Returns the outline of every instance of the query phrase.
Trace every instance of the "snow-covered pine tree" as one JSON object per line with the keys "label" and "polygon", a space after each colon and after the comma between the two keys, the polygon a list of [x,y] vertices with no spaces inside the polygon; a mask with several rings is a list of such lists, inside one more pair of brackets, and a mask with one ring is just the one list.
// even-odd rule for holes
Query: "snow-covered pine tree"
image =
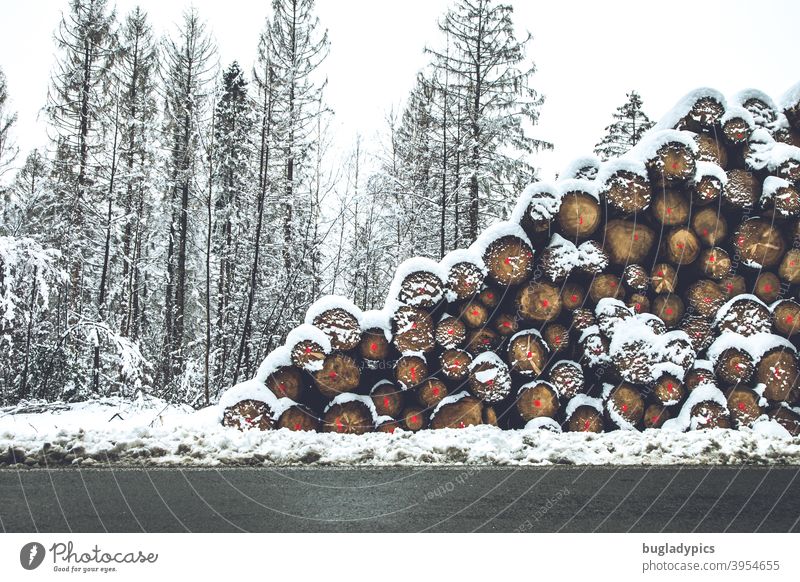
{"label": "snow-covered pine tree", "polygon": [[137,7],[127,15],[120,29],[120,53],[113,72],[119,89],[120,145],[118,176],[121,220],[120,262],[119,279],[113,291],[115,309],[119,314],[121,334],[136,341],[144,337],[143,345],[157,345],[155,315],[163,305],[158,294],[148,291],[146,271],[153,269],[157,259],[154,255],[160,240],[155,210],[158,204],[155,164],[156,159],[158,111],[157,100],[158,50],[147,15],[142,9]]}
{"label": "snow-covered pine tree", "polygon": [[276,207],[272,174],[275,156],[275,120],[276,78],[270,53],[272,24],[269,19],[259,37],[256,62],[253,69],[254,86],[257,93],[254,100],[254,148],[252,160],[254,167],[251,171],[256,182],[255,202],[252,219],[252,227],[247,234],[250,238],[250,252],[245,266],[247,270],[246,293],[241,333],[238,339],[233,377],[234,384],[242,375],[250,376],[259,362],[259,350],[272,350],[272,338],[281,327],[271,328],[277,299],[283,296],[282,292],[272,293],[283,288],[282,282],[286,280],[278,244],[277,227],[273,211]]}
{"label": "snow-covered pine tree", "polygon": [[639,94],[635,91],[626,94],[628,100],[617,109],[613,116],[614,122],[605,128],[606,136],[595,146],[594,153],[604,161],[613,158],[623,155],[639,142],[643,134],[654,125],[642,109],[643,103]]}
{"label": "snow-covered pine tree", "polygon": [[536,176],[530,157],[535,151],[552,148],[552,144],[531,137],[526,128],[537,123],[543,98],[530,84],[536,66],[526,58],[526,49],[532,37],[529,33],[523,40],[517,39],[512,19],[513,7],[488,0],[459,0],[445,15],[439,26],[447,41],[447,50],[427,49],[433,57],[432,65],[440,79],[446,76],[449,90],[461,97],[464,110],[453,123],[463,123],[462,138],[465,150],[460,171],[467,182],[468,207],[464,232],[468,241],[474,240],[482,227],[496,218],[506,216],[514,196]]}
{"label": "snow-covered pine tree", "polygon": [[25,236],[50,245],[55,244],[52,239],[58,217],[58,206],[49,184],[50,169],[48,161],[38,149],[33,149],[28,155],[22,167],[18,172],[10,187],[2,193],[2,221],[0,221],[0,235],[15,236]]}
{"label": "snow-covered pine tree", "polygon": [[200,156],[200,138],[209,111],[208,100],[216,70],[216,48],[196,10],[191,8],[185,12],[175,35],[167,39],[163,50],[162,81],[165,98],[165,137],[168,153],[166,157],[164,171],[166,179],[165,212],[168,217],[166,263],[165,316],[163,352],[159,369],[159,383],[165,391],[174,388],[173,381],[181,382],[187,365],[187,325],[192,334],[200,337],[202,317],[194,317],[188,295],[191,289],[195,288],[193,256],[190,252],[193,236],[199,225],[197,184],[202,170]]}
{"label": "snow-covered pine tree", "polygon": [[111,105],[114,95],[111,72],[119,50],[114,29],[116,17],[114,11],[109,9],[107,0],[71,0],[54,35],[58,54],[48,94],[46,109],[50,122],[54,153],[51,182],[59,208],[53,240],[61,252],[69,277],[65,292],[59,295],[57,322],[62,328],[55,332],[64,336],[54,348],[68,365],[56,367],[57,383],[66,387],[70,396],[82,395],[86,389],[98,389],[96,370],[97,350],[101,341],[98,331],[106,332],[98,318],[98,305],[104,261],[96,257],[103,254],[109,204],[113,196],[113,186],[110,182],[106,164],[110,121],[114,116]]}
{"label": "snow-covered pine tree", "polygon": [[9,110],[8,97],[8,89],[5,75],[0,68],[0,192],[2,189],[2,180],[16,157],[18,151],[11,138],[11,130],[17,119],[17,115]]}
{"label": "snow-covered pine tree", "polygon": [[275,144],[271,158],[277,171],[272,179],[276,187],[278,207],[273,210],[283,219],[280,231],[282,236],[280,253],[286,275],[286,287],[281,292],[287,299],[274,315],[280,328],[297,322],[307,306],[316,299],[314,292],[318,266],[313,263],[319,252],[313,248],[313,236],[319,221],[319,209],[315,205],[310,183],[314,168],[313,152],[317,141],[312,138],[317,127],[317,118],[327,110],[323,107],[323,91],[327,81],[319,70],[329,51],[327,31],[322,29],[318,18],[314,12],[315,0],[274,0],[268,51],[272,70],[275,95],[272,109]]}
{"label": "snow-covered pine tree", "polygon": [[248,93],[248,84],[238,63],[234,61],[223,73],[219,99],[216,106],[214,126],[213,173],[215,198],[214,209],[214,237],[213,250],[218,262],[216,277],[215,374],[219,382],[227,382],[233,371],[230,366],[235,366],[235,355],[230,357],[240,333],[238,315],[244,306],[248,258],[251,252],[252,239],[248,235],[251,229],[254,208],[252,203],[254,114],[252,101]]}

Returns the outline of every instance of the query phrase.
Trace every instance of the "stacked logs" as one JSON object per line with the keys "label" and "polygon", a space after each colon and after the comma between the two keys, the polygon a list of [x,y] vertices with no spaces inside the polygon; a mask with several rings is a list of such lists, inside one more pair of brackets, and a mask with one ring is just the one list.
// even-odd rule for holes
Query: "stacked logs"
{"label": "stacked logs", "polygon": [[604,163],[585,157],[568,167],[556,184],[538,182],[525,189],[509,221],[489,227],[470,248],[453,251],[438,262],[415,258],[398,267],[383,310],[363,312],[343,297],[325,297],[310,307],[304,323],[288,335],[285,344],[267,356],[254,382],[265,387],[260,401],[250,389],[226,395],[223,425],[346,433],[409,431],[488,424],[509,428],[584,431],[753,427],[771,417],[794,435],[800,434],[800,386],[797,353],[800,317],[800,85],[789,92],[780,107],[760,91],[746,90],[728,100],[711,88],[690,93],[625,157]]}

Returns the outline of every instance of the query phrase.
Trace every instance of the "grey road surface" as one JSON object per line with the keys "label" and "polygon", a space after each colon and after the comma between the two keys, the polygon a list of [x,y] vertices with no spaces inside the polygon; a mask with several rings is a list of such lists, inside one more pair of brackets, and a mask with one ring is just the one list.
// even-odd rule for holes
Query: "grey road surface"
{"label": "grey road surface", "polygon": [[703,532],[800,532],[800,467],[675,467],[433,468],[370,469],[304,468],[28,470],[0,469],[0,530],[12,532],[182,532],[259,531],[263,532],[354,531],[442,531]]}

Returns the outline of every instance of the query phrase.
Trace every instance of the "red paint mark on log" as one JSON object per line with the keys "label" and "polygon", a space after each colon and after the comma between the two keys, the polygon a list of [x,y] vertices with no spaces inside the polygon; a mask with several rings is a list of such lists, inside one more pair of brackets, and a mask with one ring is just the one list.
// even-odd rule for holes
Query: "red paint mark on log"
{"label": "red paint mark on log", "polygon": [[527,352],[527,358],[532,358],[533,355],[531,351]]}
{"label": "red paint mark on log", "polygon": [[555,336],[554,338],[554,342],[557,346],[558,345],[561,343],[561,337],[559,336]]}
{"label": "red paint mark on log", "polygon": [[454,360],[453,365],[458,366],[460,366],[460,360]]}
{"label": "red paint mark on log", "polygon": [[479,311],[477,309],[473,309],[470,315],[477,316],[479,315]]}
{"label": "red paint mark on log", "polygon": [[628,405],[623,403],[621,408],[623,413],[628,411]]}
{"label": "red paint mark on log", "polygon": [[487,299],[488,299],[492,300],[494,297],[493,293],[487,293],[486,295]]}
{"label": "red paint mark on log", "polygon": [[412,367],[410,371],[411,375],[411,379],[415,381],[416,379],[417,374],[416,371],[416,367]]}
{"label": "red paint mark on log", "polygon": [[342,432],[344,429],[343,423],[342,423],[340,419],[338,419],[336,420],[337,430],[338,432]]}
{"label": "red paint mark on log", "polygon": [[375,351],[377,350],[377,345],[376,343],[372,343],[370,346],[370,350],[374,352]]}
{"label": "red paint mark on log", "polygon": [[383,402],[384,407],[387,408],[390,406],[390,402],[388,397],[384,397]]}
{"label": "red paint mark on log", "polygon": [[664,275],[664,274],[663,270],[659,270],[657,274],[659,277],[663,277]]}
{"label": "red paint mark on log", "polygon": [[294,430],[300,430],[301,428],[301,427],[300,423],[295,423],[294,428]]}
{"label": "red paint mark on log", "polygon": [[576,294],[572,294],[574,295],[571,295],[571,301],[573,302],[577,302],[578,300],[578,296]]}
{"label": "red paint mark on log", "polygon": [[715,262],[715,256],[713,255],[711,255],[708,260],[710,261],[708,262]]}
{"label": "red paint mark on log", "polygon": [[484,338],[482,342],[484,346],[485,345],[487,345],[491,342],[490,341],[488,338]]}
{"label": "red paint mark on log", "polygon": [[440,389],[437,387],[433,387],[432,391],[434,396],[438,396],[440,392]]}
{"label": "red paint mark on log", "polygon": [[542,301],[542,306],[545,308],[549,307],[549,301],[546,299]]}
{"label": "red paint mark on log", "polygon": [[670,207],[668,207],[666,212],[668,213],[666,214],[671,214],[672,212],[672,208]]}
{"label": "red paint mark on log", "polygon": [[739,410],[745,410],[746,408],[746,407],[745,403],[741,402],[739,402],[738,405]]}
{"label": "red paint mark on log", "polygon": [[640,303],[636,303],[634,307],[635,311],[637,311],[637,312],[641,310],[641,305]]}
{"label": "red paint mark on log", "polygon": [[538,408],[539,407],[541,407],[541,400],[539,399],[535,399],[534,402],[534,406]]}
{"label": "red paint mark on log", "polygon": [[579,225],[582,225],[583,224],[583,220],[582,216],[579,216]]}
{"label": "red paint mark on log", "polygon": [[465,428],[465,425],[463,421],[459,421],[458,429],[459,428]]}
{"label": "red paint mark on log", "polygon": [[510,328],[511,326],[511,322],[507,321],[504,321],[502,325],[504,326],[502,327]]}
{"label": "red paint mark on log", "polygon": [[418,418],[417,415],[413,415],[410,420],[412,423],[416,423],[418,422]]}
{"label": "red paint mark on log", "polygon": [[447,333],[449,334],[447,335],[454,335],[454,330],[455,329],[452,328],[448,329]]}
{"label": "red paint mark on log", "polygon": [[763,291],[767,293],[771,292],[772,288],[770,284],[765,284],[763,287]]}
{"label": "red paint mark on log", "polygon": [[665,312],[667,315],[671,315],[673,313],[673,309],[671,308],[667,308],[665,311]]}
{"label": "red paint mark on log", "polygon": [[710,233],[709,232],[707,228],[704,228],[703,231],[703,235],[706,236]]}
{"label": "red paint mark on log", "polygon": [[506,265],[510,265],[511,263],[511,259],[510,257],[506,257],[504,261]]}
{"label": "red paint mark on log", "polygon": [[633,239],[635,240],[633,241],[637,241],[639,240],[639,236],[638,233],[634,233]]}
{"label": "red paint mark on log", "polygon": [[337,373],[335,371],[331,371],[329,374],[329,377],[332,378],[332,379],[337,377]]}
{"label": "red paint mark on log", "polygon": [[590,428],[590,422],[589,420],[585,420],[583,429],[584,431],[588,431]]}
{"label": "red paint mark on log", "polygon": [[309,346],[305,347],[305,352],[306,354],[310,354],[311,352],[311,348],[312,347]]}
{"label": "red paint mark on log", "polygon": [[788,323],[792,323],[793,321],[793,316],[789,315],[787,315],[785,319],[786,322]]}
{"label": "red paint mark on log", "polygon": [[672,167],[673,170],[676,170],[678,168],[678,164],[677,162],[673,162]]}

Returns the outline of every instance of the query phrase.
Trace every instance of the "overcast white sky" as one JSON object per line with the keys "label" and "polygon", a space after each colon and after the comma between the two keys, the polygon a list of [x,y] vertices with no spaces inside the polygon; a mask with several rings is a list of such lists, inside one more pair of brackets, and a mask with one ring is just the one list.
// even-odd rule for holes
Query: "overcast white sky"
{"label": "overcast white sky", "polygon": [[[527,1],[514,1],[516,26],[533,34],[529,55],[539,67],[533,85],[547,96],[536,135],[554,142],[557,149],[534,160],[548,179],[574,157],[591,152],[616,106],[624,102],[626,90],[637,89],[642,95],[647,113],[656,120],[682,95],[697,86],[712,86],[728,94],[747,87],[756,87],[777,98],[800,79],[800,3],[796,0],[725,1],[673,0],[666,2],[618,1]],[[388,110],[402,101],[413,84],[416,73],[426,62],[423,47],[439,40],[436,22],[448,5],[448,0],[318,0],[317,10],[323,26],[329,29],[331,52],[326,65],[329,82],[327,97],[336,114],[337,143],[342,147],[352,142],[358,132],[369,138],[382,128]],[[15,138],[24,150],[45,142],[44,117],[38,114],[45,101],[49,74],[53,61],[52,33],[68,0],[0,0],[0,66],[6,73],[14,107],[20,115]],[[219,46],[222,65],[236,58],[248,69],[253,62],[258,35],[270,6],[270,1],[223,0],[194,0],[193,4],[207,20]],[[121,16],[138,3],[149,12],[157,33],[171,32],[188,2],[181,0],[116,0]]]}

